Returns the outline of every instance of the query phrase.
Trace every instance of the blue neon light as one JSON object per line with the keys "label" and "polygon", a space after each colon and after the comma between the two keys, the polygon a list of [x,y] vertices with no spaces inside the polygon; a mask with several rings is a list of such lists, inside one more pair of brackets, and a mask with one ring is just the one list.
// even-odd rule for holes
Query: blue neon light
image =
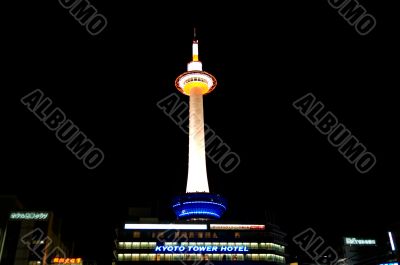
{"label": "blue neon light", "polygon": [[378,265],[399,265],[398,262],[394,262],[396,263],[382,263]]}
{"label": "blue neon light", "polygon": [[[218,205],[222,207],[226,210],[226,207],[222,204],[216,203],[216,202],[200,201],[192,201],[188,202],[183,202],[183,204],[191,204],[202,203],[211,204]],[[173,205],[176,206],[180,204],[175,204],[177,205]]]}
{"label": "blue neon light", "polygon": [[219,219],[223,214],[226,210],[226,200],[217,194],[203,193],[187,193],[183,195],[176,196],[173,201],[173,209],[178,218],[200,218]]}
{"label": "blue neon light", "polygon": [[191,212],[186,212],[179,214],[179,217],[181,217],[193,215],[210,215],[215,217],[220,218],[220,215],[217,214],[213,212],[203,211],[193,211]]}

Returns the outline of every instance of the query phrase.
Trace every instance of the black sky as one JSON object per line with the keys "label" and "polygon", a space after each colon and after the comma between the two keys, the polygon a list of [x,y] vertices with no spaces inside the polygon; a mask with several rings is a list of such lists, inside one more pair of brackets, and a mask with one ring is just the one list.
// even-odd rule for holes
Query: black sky
{"label": "black sky", "polygon": [[[92,36],[56,1],[19,1],[4,9],[6,15],[2,24],[3,56],[2,114],[3,133],[2,194],[17,194],[26,206],[53,210],[66,218],[71,237],[77,237],[77,252],[101,260],[109,250],[111,225],[126,213],[126,206],[168,202],[172,196],[185,190],[187,167],[187,136],[155,105],[158,101],[176,91],[173,80],[185,70],[191,54],[192,28],[196,25],[200,44],[200,57],[205,70],[215,75],[219,83],[215,91],[204,99],[206,123],[241,157],[241,164],[233,173],[225,174],[212,162],[208,161],[208,172],[211,189],[226,196],[231,204],[229,216],[258,215],[266,210],[276,213],[278,224],[294,234],[310,226],[328,235],[343,229],[384,225],[399,220],[395,210],[398,206],[396,163],[398,158],[397,97],[398,50],[395,43],[394,17],[389,4],[363,0],[362,5],[377,18],[377,26],[368,36],[361,36],[325,1],[277,1],[265,3],[250,1],[236,3],[190,2],[160,4],[155,2],[132,3],[90,1],[108,20],[108,27],[97,36]],[[360,174],[291,104],[310,91],[377,157],[377,165],[368,174]],[[41,89],[105,154],[104,163],[94,170],[89,170],[20,102],[20,98],[36,89]]]}

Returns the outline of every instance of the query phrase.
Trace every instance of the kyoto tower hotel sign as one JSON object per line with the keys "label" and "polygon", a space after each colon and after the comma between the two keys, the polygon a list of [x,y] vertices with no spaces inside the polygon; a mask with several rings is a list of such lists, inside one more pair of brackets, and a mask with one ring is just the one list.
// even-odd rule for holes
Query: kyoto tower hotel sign
{"label": "kyoto tower hotel sign", "polygon": [[192,61],[187,64],[187,72],[180,75],[175,81],[175,85],[178,90],[185,95],[189,96],[189,152],[188,175],[187,181],[186,194],[175,197],[173,201],[173,208],[178,218],[191,219],[219,219],[226,210],[226,200],[219,195],[209,193],[209,188],[207,176],[206,162],[204,124],[203,101],[203,95],[207,94],[213,91],[217,85],[217,81],[215,77],[202,69],[202,64],[199,60],[199,55],[198,42],[195,38],[192,45]]}

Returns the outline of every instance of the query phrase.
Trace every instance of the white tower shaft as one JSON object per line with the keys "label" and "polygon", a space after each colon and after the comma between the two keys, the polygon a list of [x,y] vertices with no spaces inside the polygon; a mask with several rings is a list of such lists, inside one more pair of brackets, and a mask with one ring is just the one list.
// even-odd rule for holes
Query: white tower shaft
{"label": "white tower shaft", "polygon": [[209,192],[206,165],[205,145],[204,126],[203,99],[201,88],[193,87],[190,92],[189,126],[189,155],[188,176],[186,192],[188,193],[193,192]]}

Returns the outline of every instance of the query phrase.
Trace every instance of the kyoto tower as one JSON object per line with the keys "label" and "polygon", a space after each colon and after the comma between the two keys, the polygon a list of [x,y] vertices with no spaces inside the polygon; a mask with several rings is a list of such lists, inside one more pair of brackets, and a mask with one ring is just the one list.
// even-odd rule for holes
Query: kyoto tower
{"label": "kyoto tower", "polygon": [[216,78],[208,72],[203,71],[201,61],[199,61],[199,47],[195,32],[192,47],[192,61],[188,63],[186,72],[176,78],[175,85],[178,90],[185,95],[189,96],[189,152],[188,173],[186,194],[175,197],[173,201],[173,209],[178,218],[183,219],[219,219],[226,210],[226,200],[217,194],[209,193],[209,188],[207,176],[206,162],[204,124],[203,101],[203,96],[213,91],[217,84]]}

